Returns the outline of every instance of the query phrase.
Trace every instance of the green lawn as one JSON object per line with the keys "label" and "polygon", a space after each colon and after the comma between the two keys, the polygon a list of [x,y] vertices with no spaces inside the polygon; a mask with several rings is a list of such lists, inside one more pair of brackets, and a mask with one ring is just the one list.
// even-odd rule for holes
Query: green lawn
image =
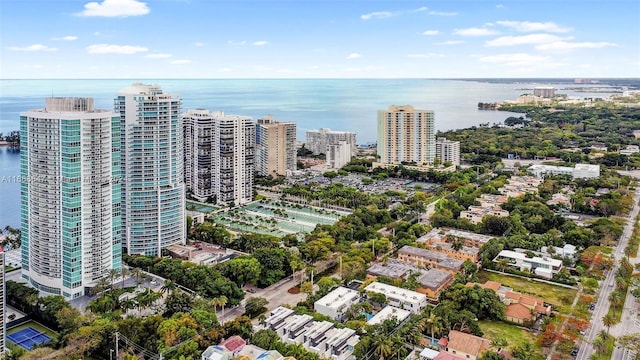
{"label": "green lawn", "polygon": [[521,345],[528,341],[538,353],[542,353],[542,348],[538,343],[534,334],[526,330],[521,329],[512,324],[496,321],[479,321],[478,324],[483,332],[485,337],[491,340],[500,339],[505,339],[509,345],[508,344],[508,349],[512,349],[517,346]]}
{"label": "green lawn", "polygon": [[491,272],[482,271],[478,273],[480,283],[490,280],[498,282],[505,286],[512,288],[514,291],[538,297],[551,304],[560,312],[566,314],[570,312],[571,305],[577,293],[577,290],[521,278],[516,277],[505,274],[499,274]]}

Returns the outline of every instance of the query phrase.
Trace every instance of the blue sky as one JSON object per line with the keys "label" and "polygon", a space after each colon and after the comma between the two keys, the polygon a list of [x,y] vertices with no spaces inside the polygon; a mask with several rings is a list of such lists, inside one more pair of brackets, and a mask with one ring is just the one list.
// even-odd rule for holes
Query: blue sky
{"label": "blue sky", "polygon": [[0,0],[0,78],[363,78],[600,77],[640,77],[640,0],[507,0],[503,1],[467,0],[423,1],[347,0],[98,0],[93,2],[69,0]]}

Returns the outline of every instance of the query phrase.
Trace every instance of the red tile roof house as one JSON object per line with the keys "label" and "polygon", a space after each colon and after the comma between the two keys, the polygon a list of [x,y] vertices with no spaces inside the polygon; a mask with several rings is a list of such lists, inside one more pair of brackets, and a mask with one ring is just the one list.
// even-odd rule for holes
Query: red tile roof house
{"label": "red tile roof house", "polygon": [[442,338],[438,345],[442,344],[447,353],[458,355],[464,358],[474,360],[478,358],[485,351],[490,348],[491,344],[489,340],[484,338],[469,334],[454,330],[450,330],[448,337],[444,342]]}

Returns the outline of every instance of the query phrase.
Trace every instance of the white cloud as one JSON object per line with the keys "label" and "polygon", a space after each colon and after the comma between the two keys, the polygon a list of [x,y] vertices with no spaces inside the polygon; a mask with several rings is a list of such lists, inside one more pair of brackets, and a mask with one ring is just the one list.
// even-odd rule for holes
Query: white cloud
{"label": "white cloud", "polygon": [[358,53],[352,53],[350,54],[345,58],[350,60],[352,59],[356,59],[361,58],[361,55]]}
{"label": "white cloud", "polygon": [[518,21],[497,21],[496,23],[503,26],[511,28],[517,31],[524,32],[544,31],[549,32],[563,33],[568,32],[572,30],[571,28],[563,27],[552,22],[540,22]]}
{"label": "white cloud", "polygon": [[103,0],[102,3],[94,2],[90,2],[84,5],[84,10],[76,15],[80,16],[95,17],[119,17],[138,16],[148,14],[150,11],[146,3],[135,0]]}
{"label": "white cloud", "polygon": [[451,40],[442,42],[434,43],[434,45],[444,46],[455,45],[464,43],[464,41],[460,40]]}
{"label": "white cloud", "polygon": [[444,54],[436,53],[425,53],[423,54],[408,54],[407,57],[412,58],[433,58],[442,57],[446,56]]}
{"label": "white cloud", "polygon": [[456,16],[460,13],[454,12],[449,12],[433,11],[429,11],[428,15],[441,16]]}
{"label": "white cloud", "polygon": [[201,42],[197,42],[193,44],[195,47],[203,47],[205,44]]}
{"label": "white cloud", "polygon": [[440,32],[437,30],[427,30],[423,32],[422,35],[429,36],[434,36],[439,34]]}
{"label": "white cloud", "polygon": [[363,20],[377,19],[381,19],[413,13],[422,12],[429,9],[426,7],[420,7],[420,8],[408,10],[390,11],[378,11],[364,14],[359,17]]}
{"label": "white cloud", "polygon": [[178,65],[190,64],[191,62],[191,60],[185,59],[178,59],[180,60],[176,60],[170,61],[171,64]]}
{"label": "white cloud", "polygon": [[513,53],[511,54],[503,54],[484,56],[480,57],[479,61],[483,62],[492,63],[501,63],[507,66],[525,66],[536,65],[543,62],[547,61],[550,57],[534,55],[523,53]]}
{"label": "white cloud", "polygon": [[455,29],[453,33],[454,35],[467,36],[486,36],[498,34],[498,31],[492,29],[482,28],[473,27],[471,28],[459,29]]}
{"label": "white cloud", "polygon": [[247,44],[247,41],[236,41],[230,40],[226,42],[230,45],[237,46],[242,46]]}
{"label": "white cloud", "polygon": [[615,43],[605,42],[574,42],[558,41],[549,43],[543,44],[536,46],[536,49],[541,50],[559,51],[566,52],[576,49],[587,48],[591,49],[598,48],[619,46]]}
{"label": "white cloud", "polygon": [[88,53],[93,54],[134,54],[140,52],[145,52],[149,50],[146,47],[127,45],[98,44],[94,44],[87,47],[86,49]]}
{"label": "white cloud", "polygon": [[550,43],[559,41],[563,39],[555,35],[547,34],[528,34],[530,35],[516,36],[505,36],[490,40],[485,43],[486,46],[494,47],[497,46],[510,46],[530,44],[539,44]]}
{"label": "white cloud", "polygon": [[172,54],[162,53],[155,53],[153,54],[148,54],[143,57],[147,58],[158,59],[168,58],[172,57]]}
{"label": "white cloud", "polygon": [[19,47],[13,46],[9,47],[9,50],[18,51],[28,51],[32,52],[39,51],[49,51],[49,52],[59,50],[56,48],[48,47],[48,46],[40,44],[32,44],[34,45],[30,45],[23,47]]}
{"label": "white cloud", "polygon": [[499,4],[495,6],[497,7],[495,8],[499,9],[503,9],[506,7],[502,4]]}
{"label": "white cloud", "polygon": [[263,46],[268,44],[268,41],[261,40],[263,41],[256,41],[252,43],[252,45],[257,46]]}
{"label": "white cloud", "polygon": [[52,40],[57,41],[73,41],[78,39],[78,36],[69,35],[69,36],[60,37],[56,37],[52,38]]}
{"label": "white cloud", "polygon": [[380,11],[376,12],[373,12],[366,14],[361,15],[360,18],[363,20],[377,19],[381,19],[390,17],[394,16],[393,12],[387,11]]}

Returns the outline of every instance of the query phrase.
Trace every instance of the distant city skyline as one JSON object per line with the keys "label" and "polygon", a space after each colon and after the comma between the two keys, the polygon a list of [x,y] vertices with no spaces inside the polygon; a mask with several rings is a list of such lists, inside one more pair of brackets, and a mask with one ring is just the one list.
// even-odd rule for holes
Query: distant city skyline
{"label": "distant city skyline", "polygon": [[128,78],[139,79],[162,78],[421,78],[640,77],[640,2],[623,0],[457,1],[434,0],[430,1],[286,1],[126,0],[32,1],[6,0],[0,4],[0,78]]}

